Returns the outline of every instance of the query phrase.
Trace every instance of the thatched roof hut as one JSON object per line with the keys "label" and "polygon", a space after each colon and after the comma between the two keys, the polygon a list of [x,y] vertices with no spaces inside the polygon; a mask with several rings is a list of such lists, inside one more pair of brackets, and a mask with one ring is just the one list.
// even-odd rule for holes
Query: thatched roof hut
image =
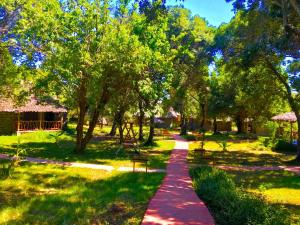
{"label": "thatched roof hut", "polygon": [[276,121],[285,122],[292,122],[292,123],[297,121],[297,120],[296,116],[294,112],[286,112],[288,113],[279,114],[281,115],[277,115],[273,117],[272,116],[272,120]]}
{"label": "thatched roof hut", "polygon": [[43,101],[31,95],[23,104],[16,104],[12,99],[8,98],[0,98],[0,135],[6,134],[10,134],[21,131],[40,130],[57,130],[62,129],[65,116],[66,118],[67,109],[59,104],[56,100],[50,99]]}
{"label": "thatched roof hut", "polygon": [[167,113],[166,118],[169,118],[176,119],[180,117],[180,113],[176,112],[173,108],[174,107],[170,107],[168,112]]}

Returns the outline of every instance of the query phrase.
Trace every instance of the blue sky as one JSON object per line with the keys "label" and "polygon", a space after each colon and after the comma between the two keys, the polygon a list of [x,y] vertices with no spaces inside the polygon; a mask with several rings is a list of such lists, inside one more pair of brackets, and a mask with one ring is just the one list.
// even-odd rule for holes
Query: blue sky
{"label": "blue sky", "polygon": [[[183,4],[186,8],[190,9],[194,15],[198,14],[202,17],[206,18],[210,25],[217,26],[224,22],[229,22],[232,17],[234,16],[234,12],[232,10],[232,4],[230,3],[226,3],[225,0],[185,0]],[[171,0],[167,1],[169,5],[176,5],[179,3],[174,0]]]}

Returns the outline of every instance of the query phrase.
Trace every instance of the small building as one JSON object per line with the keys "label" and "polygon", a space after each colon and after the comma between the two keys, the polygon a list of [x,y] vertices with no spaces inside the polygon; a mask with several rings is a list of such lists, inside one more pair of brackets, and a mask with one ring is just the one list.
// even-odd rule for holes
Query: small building
{"label": "small building", "polygon": [[170,107],[168,111],[165,116],[157,117],[156,118],[155,124],[157,128],[165,128],[169,129],[170,128],[174,128],[180,126],[180,117],[181,119],[180,113],[176,112],[173,108],[174,107]]}
{"label": "small building", "polygon": [[59,104],[53,100],[41,101],[32,95],[27,101],[20,105],[15,104],[13,100],[9,98],[0,98],[0,135],[9,135],[14,133],[30,131],[37,130],[58,130],[62,129],[65,118],[67,113],[67,109]]}

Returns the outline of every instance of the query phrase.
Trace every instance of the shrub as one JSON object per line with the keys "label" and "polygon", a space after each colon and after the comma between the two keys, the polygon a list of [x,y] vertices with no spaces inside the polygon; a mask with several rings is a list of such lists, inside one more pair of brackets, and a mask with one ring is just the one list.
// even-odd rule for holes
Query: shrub
{"label": "shrub", "polygon": [[221,225],[250,225],[254,224],[269,225],[282,225],[291,224],[289,212],[284,207],[267,203],[262,196],[259,196],[255,194],[249,193],[237,188],[232,178],[223,171],[209,167],[204,167],[200,168],[197,168],[190,171],[193,178],[193,183],[197,193],[207,205],[215,218],[216,224]]}
{"label": "shrub", "polygon": [[280,152],[290,152],[295,153],[297,152],[297,148],[296,145],[294,145],[284,140],[278,140],[274,147],[274,150]]}
{"label": "shrub", "polygon": [[186,139],[188,141],[196,141],[197,140],[196,136],[189,134],[181,136]]}

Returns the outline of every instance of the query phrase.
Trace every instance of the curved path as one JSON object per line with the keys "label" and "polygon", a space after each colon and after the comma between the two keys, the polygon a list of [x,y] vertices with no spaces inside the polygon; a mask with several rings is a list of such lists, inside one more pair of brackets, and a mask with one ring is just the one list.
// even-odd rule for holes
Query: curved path
{"label": "curved path", "polygon": [[142,225],[213,225],[214,221],[206,206],[197,196],[192,186],[192,181],[189,175],[189,171],[186,158],[187,158],[188,148],[188,142],[181,138],[179,135],[174,136],[176,141],[176,145],[171,155],[167,169],[167,174],[161,186],[151,201],[149,205],[143,220]]}

